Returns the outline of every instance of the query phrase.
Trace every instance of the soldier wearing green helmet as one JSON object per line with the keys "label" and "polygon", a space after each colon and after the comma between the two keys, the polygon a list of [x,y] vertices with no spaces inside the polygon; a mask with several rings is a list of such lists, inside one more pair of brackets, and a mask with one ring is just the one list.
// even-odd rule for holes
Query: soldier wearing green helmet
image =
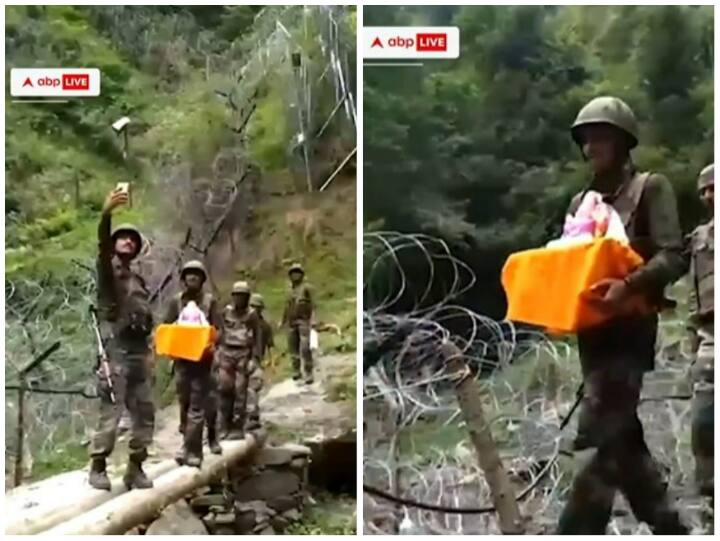
{"label": "soldier wearing green helmet", "polygon": [[[623,493],[637,519],[646,522],[656,535],[688,533],[676,510],[671,506],[661,474],[647,447],[637,410],[644,372],[653,370],[658,320],[657,314],[617,316],[605,323],[578,333],[578,344],[584,384],[584,395],[575,444],[575,449],[594,448],[593,455],[574,480],[567,503],[560,517],[558,534],[604,534],[611,515],[614,498],[618,490]],[[669,181],[658,173],[637,171],[629,153],[639,143],[638,124],[631,108],[618,97],[597,97],[582,108],[571,128],[571,134],[590,166],[591,177],[587,187],[573,198],[568,212],[574,214],[587,189],[599,192],[621,217],[632,247],[646,262],[626,278],[601,280],[590,289],[598,309],[618,313],[631,296],[640,295],[660,310],[664,304],[663,288],[677,280],[684,272],[682,239],[675,196]]]}
{"label": "soldier wearing green helmet", "polygon": [[142,236],[137,228],[128,223],[112,228],[112,211],[129,202],[127,192],[115,189],[108,195],[102,210],[98,231],[99,245],[97,263],[98,318],[101,337],[109,357],[111,387],[103,374],[98,374],[98,393],[100,398],[99,426],[93,435],[89,449],[91,460],[89,482],[92,487],[103,490],[110,490],[111,486],[106,470],[106,459],[114,449],[119,421],[126,403],[132,420],[131,434],[128,444],[129,459],[123,481],[127,488],[143,489],[152,487],[152,481],[143,473],[142,464],[147,457],[147,449],[152,441],[155,413],[151,390],[150,336],[153,328],[153,319],[145,280],[131,264],[142,250]]}
{"label": "soldier wearing green helmet", "polygon": [[260,343],[258,339],[260,335],[258,315],[249,306],[251,290],[248,282],[240,281],[232,285],[232,302],[225,307],[222,314],[223,324],[223,332],[217,357],[218,371],[218,389],[220,397],[221,429],[224,437],[231,439],[243,439],[247,416],[248,392],[248,379],[250,364],[255,363],[259,364],[260,354]]}
{"label": "soldier wearing green helmet", "polygon": [[[176,379],[176,387],[180,409],[180,423],[179,430],[183,435],[183,444],[174,457],[178,463],[200,468],[203,458],[203,428],[207,424],[209,448],[213,454],[221,454],[222,450],[218,442],[217,425],[216,383],[213,371],[213,352],[209,350],[199,362],[191,362],[174,358],[173,367]],[[164,322],[171,325],[177,321],[182,311],[189,302],[194,302],[204,314],[209,324],[222,331],[222,323],[217,302],[211,292],[202,291],[208,275],[204,264],[196,259],[185,263],[180,270],[180,281],[183,289],[169,300],[165,309]]]}
{"label": "soldier wearing green helmet", "polygon": [[306,384],[313,384],[313,360],[310,345],[310,333],[314,325],[314,313],[315,309],[311,287],[305,281],[305,271],[301,264],[295,263],[289,267],[288,274],[291,283],[286,302],[281,325],[288,328],[288,348],[293,362],[293,379],[297,381],[304,378]]}
{"label": "soldier wearing green helmet", "polygon": [[690,370],[693,388],[691,438],[691,445],[695,463],[695,482],[698,492],[704,496],[713,497],[714,493],[714,165],[709,165],[702,170],[698,178],[698,193],[707,208],[710,218],[708,222],[697,227],[689,236],[686,262],[690,272],[690,281],[691,287],[689,328],[692,338],[694,361]]}
{"label": "soldier wearing green helmet", "polygon": [[246,426],[248,430],[253,430],[260,427],[260,419],[259,396],[262,390],[264,377],[263,362],[270,349],[274,347],[272,327],[264,317],[263,314],[265,306],[263,296],[254,292],[250,299],[250,306],[258,317],[259,333],[258,339],[260,352],[260,357],[259,362],[252,361],[249,366],[247,408],[247,422]]}

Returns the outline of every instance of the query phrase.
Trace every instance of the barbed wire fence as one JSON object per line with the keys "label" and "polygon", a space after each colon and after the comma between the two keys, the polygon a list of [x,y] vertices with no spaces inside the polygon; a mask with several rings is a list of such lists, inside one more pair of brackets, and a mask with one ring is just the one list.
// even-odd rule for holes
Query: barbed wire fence
{"label": "barbed wire fence", "polygon": [[[452,341],[462,352],[470,372],[482,389],[487,420],[520,504],[522,515],[529,521],[527,533],[545,533],[553,529],[567,495],[575,469],[563,452],[567,438],[562,430],[581,379],[576,348],[569,342],[548,339],[543,333],[484,317],[454,303],[476,284],[473,272],[453,255],[445,242],[428,236],[378,232],[365,234],[364,315],[364,483],[402,500],[451,508],[484,508],[486,512],[462,513],[440,512],[402,504],[365,494],[364,530],[370,534],[482,534],[501,533],[484,472],[478,467],[453,387],[456,378],[441,355],[441,344]],[[640,406],[648,441],[656,460],[665,467],[670,486],[687,486],[691,462],[688,440],[689,401],[648,399]],[[647,533],[647,526],[614,516],[609,529],[618,533]]]}

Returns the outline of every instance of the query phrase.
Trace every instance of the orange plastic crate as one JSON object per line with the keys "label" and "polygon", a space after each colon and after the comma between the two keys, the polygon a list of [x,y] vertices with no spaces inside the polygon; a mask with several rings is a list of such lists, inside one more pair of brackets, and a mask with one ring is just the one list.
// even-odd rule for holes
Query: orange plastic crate
{"label": "orange plastic crate", "polygon": [[155,338],[155,348],[157,354],[171,357],[171,358],[196,362],[201,360],[204,354],[214,343],[217,333],[216,329],[211,326],[201,326],[170,324],[163,324],[156,329]]}
{"label": "orange plastic crate", "polygon": [[[644,263],[642,257],[629,247],[613,239],[600,238],[588,243],[572,246],[535,249],[512,254],[506,262],[502,271],[502,282],[508,301],[508,307],[506,319],[540,326],[555,334],[572,333],[600,324],[621,314],[600,310],[588,300],[590,286],[605,278],[624,278]],[[641,297],[630,298],[623,308],[622,313],[646,313],[651,311],[646,301]]]}

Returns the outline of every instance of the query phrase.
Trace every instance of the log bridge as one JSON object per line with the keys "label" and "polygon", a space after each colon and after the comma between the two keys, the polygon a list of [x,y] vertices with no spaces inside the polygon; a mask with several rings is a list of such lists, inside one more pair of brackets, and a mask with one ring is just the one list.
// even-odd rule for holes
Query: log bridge
{"label": "log bridge", "polygon": [[103,535],[122,534],[138,525],[150,522],[160,515],[165,507],[198,490],[227,474],[228,469],[252,463],[264,445],[266,437],[264,432],[247,434],[244,440],[222,442],[223,452],[221,456],[207,454],[201,469],[178,465],[171,459],[147,466],[146,472],[154,483],[153,489],[127,491],[119,479],[113,479],[113,490],[108,492],[94,489],[87,484],[87,471],[70,472],[30,485],[22,486],[8,492],[5,499],[6,535],[28,534],[51,535],[67,535],[88,534]]}

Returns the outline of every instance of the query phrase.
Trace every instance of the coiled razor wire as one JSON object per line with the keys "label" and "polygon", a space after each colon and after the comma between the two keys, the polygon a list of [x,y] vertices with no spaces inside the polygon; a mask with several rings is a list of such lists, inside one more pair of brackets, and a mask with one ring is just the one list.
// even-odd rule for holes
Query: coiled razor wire
{"label": "coiled razor wire", "polygon": [[[542,517],[551,523],[558,516],[572,477],[560,460],[561,431],[581,380],[576,350],[567,342],[548,340],[544,333],[485,317],[459,305],[459,299],[475,285],[476,279],[468,265],[453,256],[446,242],[426,235],[376,231],[364,235],[365,266],[363,327],[364,331],[364,477],[366,496],[365,528],[368,533],[386,534],[393,533],[500,533],[491,503],[492,497],[467,436],[453,387],[456,376],[448,370],[440,353],[440,345],[449,340],[462,351],[472,377],[476,378],[483,392],[486,417],[525,516]],[[657,414],[663,418],[660,431],[647,430],[649,439],[662,438],[668,422],[676,435],[682,430],[681,420],[687,420],[689,405],[663,404],[667,407]],[[674,471],[688,471],[688,448],[679,449],[678,438],[654,454]],[[458,443],[444,442],[444,431],[455,428],[459,434]],[[430,441],[423,446],[422,442],[430,432]]]}

